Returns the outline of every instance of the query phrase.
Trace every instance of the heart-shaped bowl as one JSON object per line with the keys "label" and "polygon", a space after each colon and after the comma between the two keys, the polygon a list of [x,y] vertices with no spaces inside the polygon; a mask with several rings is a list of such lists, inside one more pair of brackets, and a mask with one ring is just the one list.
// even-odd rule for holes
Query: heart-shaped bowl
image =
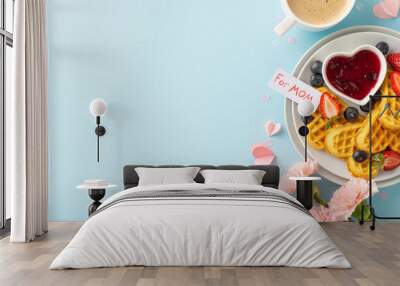
{"label": "heart-shaped bowl", "polygon": [[331,53],[323,62],[322,73],[326,86],[333,92],[342,98],[351,102],[357,105],[366,105],[369,101],[369,95],[375,95],[385,79],[387,68],[387,63],[384,55],[375,47],[371,45],[362,45],[349,53],[341,52]]}

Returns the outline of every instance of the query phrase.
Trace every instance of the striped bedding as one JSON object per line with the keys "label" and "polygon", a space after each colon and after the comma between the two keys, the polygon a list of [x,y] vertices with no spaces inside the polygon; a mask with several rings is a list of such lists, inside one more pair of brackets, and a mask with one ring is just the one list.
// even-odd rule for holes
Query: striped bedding
{"label": "striped bedding", "polygon": [[154,266],[280,266],[350,268],[350,263],[303,206],[291,196],[279,190],[260,186],[232,184],[181,184],[179,185],[168,185],[137,187],[120,192],[107,199],[100,207],[84,224],[69,244],[51,264],[50,269],[110,267],[137,265]]}

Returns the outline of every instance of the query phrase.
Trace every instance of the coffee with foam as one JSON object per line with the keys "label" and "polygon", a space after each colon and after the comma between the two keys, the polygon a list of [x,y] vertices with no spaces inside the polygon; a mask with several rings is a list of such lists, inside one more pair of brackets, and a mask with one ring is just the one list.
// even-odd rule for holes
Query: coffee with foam
{"label": "coffee with foam", "polygon": [[338,20],[346,11],[350,1],[346,0],[287,0],[288,5],[293,14],[297,17],[302,21],[309,24],[317,26],[323,26],[334,22]]}

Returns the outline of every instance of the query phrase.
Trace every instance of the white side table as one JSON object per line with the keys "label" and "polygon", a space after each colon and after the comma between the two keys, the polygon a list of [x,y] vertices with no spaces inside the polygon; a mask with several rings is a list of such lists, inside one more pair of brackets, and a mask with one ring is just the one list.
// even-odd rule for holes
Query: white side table
{"label": "white side table", "polygon": [[296,181],[296,192],[297,200],[302,203],[304,207],[308,210],[310,210],[313,206],[313,195],[312,190],[313,182],[315,181],[319,181],[322,179],[319,177],[291,177],[288,179]]}
{"label": "white side table", "polygon": [[117,186],[112,184],[102,185],[91,185],[83,183],[83,184],[77,186],[77,189],[87,189],[88,191],[89,196],[93,201],[91,205],[89,205],[88,209],[88,213],[89,217],[93,212],[95,212],[97,209],[101,204],[100,200],[105,196],[106,189],[115,187]]}

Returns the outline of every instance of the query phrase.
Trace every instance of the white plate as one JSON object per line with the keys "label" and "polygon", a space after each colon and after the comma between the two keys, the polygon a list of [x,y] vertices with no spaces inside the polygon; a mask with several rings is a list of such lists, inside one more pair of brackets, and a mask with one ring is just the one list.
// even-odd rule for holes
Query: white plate
{"label": "white plate", "polygon": [[[360,26],[347,29],[334,33],[318,42],[305,53],[294,69],[293,74],[297,77],[308,83],[311,73],[309,67],[311,62],[315,60],[319,60],[323,61],[325,57],[334,52],[342,51],[349,52],[361,45],[366,44],[376,45],[379,41],[386,41],[390,46],[392,51],[400,51],[400,33],[394,30],[389,29],[376,26]],[[329,180],[339,184],[342,184],[353,176],[346,169],[345,161],[336,158],[322,151],[315,150],[313,147],[309,146],[308,153],[311,157],[319,162],[320,166],[320,174]],[[288,129],[289,136],[299,154],[303,155],[304,151],[304,138],[298,134],[298,129],[302,124],[299,114],[297,112],[297,104],[287,99],[285,105],[285,117]],[[394,170],[382,172],[374,179],[379,187],[389,186],[400,182],[400,167]]]}

